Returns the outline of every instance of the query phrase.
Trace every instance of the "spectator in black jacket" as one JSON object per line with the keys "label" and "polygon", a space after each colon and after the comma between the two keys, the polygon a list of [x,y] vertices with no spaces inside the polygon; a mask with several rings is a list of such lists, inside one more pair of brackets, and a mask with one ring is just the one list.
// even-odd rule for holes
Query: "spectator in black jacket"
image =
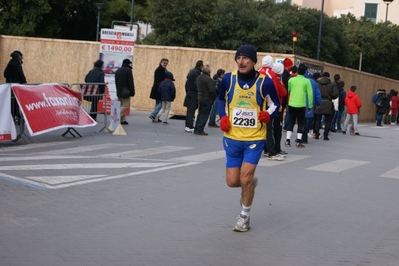
{"label": "spectator in black jacket", "polygon": [[[386,112],[384,116],[384,124],[390,124],[391,119],[390,114],[390,108],[387,108]],[[386,94],[387,102],[389,103],[391,101],[391,97],[392,97],[394,92],[396,91],[394,90],[392,88],[388,94]]]}
{"label": "spectator in black jacket", "polygon": [[341,122],[342,118],[342,114],[345,108],[345,104],[346,92],[344,91],[344,87],[345,83],[341,79],[341,78],[339,74],[335,74],[334,77],[334,81],[336,84],[339,92],[338,103],[338,110],[335,110],[335,111],[331,126],[331,132],[341,132],[342,130]]}
{"label": "spectator in black jacket", "polygon": [[198,60],[195,67],[188,73],[186,83],[185,85],[186,95],[184,102],[184,106],[187,107],[186,119],[185,126],[185,132],[189,133],[193,133],[194,131],[193,121],[196,109],[198,108],[198,97],[196,80],[201,74],[203,66],[203,62],[202,60]]}
{"label": "spectator in black jacket", "polygon": [[135,93],[134,81],[132,71],[132,62],[128,59],[124,59],[121,67],[115,73],[115,80],[118,100],[121,102],[120,117],[121,124],[127,125],[128,123],[126,120],[126,113],[127,108],[130,108],[130,97],[134,97]]}
{"label": "spectator in black jacket", "polygon": [[[6,81],[6,83],[16,83],[23,84],[27,83],[26,78],[23,71],[22,64],[22,53],[18,51],[15,51],[10,55],[12,59],[9,61],[4,71],[4,77]],[[11,100],[11,110],[12,116],[14,120],[17,124],[19,124],[21,117],[19,110],[19,107],[14,95],[12,91]]]}
{"label": "spectator in black jacket", "polygon": [[[102,69],[103,69],[104,62],[101,60],[97,60],[94,64],[94,65],[93,69],[89,71],[85,78],[85,82],[88,83],[104,83],[104,79],[105,77],[104,73]],[[85,100],[91,101],[90,117],[91,116],[95,121],[97,117],[97,108],[98,102],[101,98],[101,96],[90,96],[85,98]],[[98,90],[96,94],[103,94],[105,91],[105,85],[98,85]]]}
{"label": "spectator in black jacket", "polygon": [[211,68],[207,64],[202,70],[203,73],[197,78],[196,83],[197,81],[198,98],[199,110],[194,130],[194,134],[199,135],[209,135],[204,132],[204,128],[207,121],[209,117],[213,102],[214,102],[217,96],[215,86],[214,80],[210,76]]}
{"label": "spectator in black jacket", "polygon": [[381,126],[382,128],[382,122],[383,116],[390,107],[390,106],[385,89],[378,89],[377,95],[376,93],[373,98],[373,102],[376,106],[376,120],[377,126]]}
{"label": "spectator in black jacket", "polygon": [[[213,104],[210,115],[209,120],[208,126],[210,127],[219,128],[219,127],[216,123],[216,115],[218,111],[218,99],[216,98]],[[215,83],[215,90],[217,95],[219,95],[220,88],[220,84],[223,76],[225,72],[226,71],[222,69],[218,69],[216,74],[213,77],[213,79]]]}
{"label": "spectator in black jacket", "polygon": [[[166,68],[168,64],[169,60],[166,58],[162,58],[159,64],[159,65],[154,72],[154,80],[150,95],[150,98],[155,100],[155,104],[153,112],[152,112],[149,117],[154,123],[155,121],[155,117],[159,112],[160,111],[162,106],[162,102],[160,98],[159,87],[161,83],[165,78],[166,72],[167,72]],[[158,122],[162,122],[162,121],[158,119]]]}
{"label": "spectator in black jacket", "polygon": [[12,59],[9,61],[4,71],[4,78],[6,79],[6,83],[18,83],[23,84],[27,83],[22,67],[22,57],[20,53],[21,52],[15,51],[10,55]]}

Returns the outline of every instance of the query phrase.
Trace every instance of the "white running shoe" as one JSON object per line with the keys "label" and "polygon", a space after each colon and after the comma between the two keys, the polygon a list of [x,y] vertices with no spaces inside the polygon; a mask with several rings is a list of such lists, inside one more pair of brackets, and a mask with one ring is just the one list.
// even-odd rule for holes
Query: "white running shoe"
{"label": "white running shoe", "polygon": [[233,230],[236,231],[241,232],[245,232],[249,230],[250,228],[250,218],[249,216],[241,215],[241,213],[239,217],[236,218],[238,219],[235,225]]}
{"label": "white running shoe", "polygon": [[273,161],[283,161],[285,158],[285,156],[278,154],[277,155],[271,156],[268,157],[268,160]]}
{"label": "white running shoe", "polygon": [[194,132],[194,128],[190,129],[192,128],[186,127],[185,128],[185,132],[189,133],[193,133]]}

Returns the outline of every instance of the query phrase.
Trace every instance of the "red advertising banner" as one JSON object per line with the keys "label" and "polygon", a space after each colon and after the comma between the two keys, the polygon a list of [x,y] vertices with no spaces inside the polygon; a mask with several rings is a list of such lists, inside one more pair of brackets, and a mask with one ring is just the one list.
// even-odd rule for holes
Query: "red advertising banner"
{"label": "red advertising banner", "polygon": [[34,136],[62,128],[75,127],[80,128],[92,126],[97,124],[81,107],[82,96],[81,98],[81,92],[70,89],[67,85],[51,83],[52,84],[28,85],[12,85],[12,89],[18,102],[24,117],[31,136]]}

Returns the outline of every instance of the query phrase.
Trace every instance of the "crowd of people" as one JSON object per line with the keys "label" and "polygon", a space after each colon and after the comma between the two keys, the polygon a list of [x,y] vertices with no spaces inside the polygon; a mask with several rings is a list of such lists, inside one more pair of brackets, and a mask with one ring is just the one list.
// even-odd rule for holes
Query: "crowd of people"
{"label": "crowd of people", "polygon": [[[249,44],[238,47],[234,57],[238,70],[227,73],[219,68],[211,78],[211,67],[201,60],[197,61],[194,68],[190,70],[186,77],[184,106],[187,108],[184,132],[206,137],[205,127],[208,121],[208,127],[220,128],[223,133],[222,141],[226,156],[226,182],[229,187],[241,188],[240,206],[241,210],[233,227],[234,231],[245,232],[250,229],[250,212],[258,180],[254,175],[258,163],[262,155],[273,161],[283,161],[288,153],[280,148],[282,140],[286,147],[291,147],[291,140],[294,136],[295,148],[304,148],[309,142],[308,138],[330,140],[331,132],[341,132],[346,135],[349,129],[356,136],[360,136],[358,128],[358,118],[362,102],[356,93],[357,85],[352,85],[346,94],[344,88],[345,84],[339,74],[335,74],[332,81],[328,72],[310,74],[305,63],[295,65],[288,57],[281,63],[276,61],[269,55],[262,58],[262,67],[256,71],[257,55],[255,47]],[[176,96],[173,73],[167,70],[168,58],[162,58],[154,73],[154,80],[149,97],[155,101],[154,109],[149,116],[152,122],[167,124],[170,108]],[[132,62],[125,58],[121,67],[114,73],[118,99],[121,103],[121,124],[128,124],[124,112],[130,105],[130,98],[135,95],[135,90],[132,69]],[[373,98],[376,109],[376,125],[382,127],[382,123],[394,125],[398,122],[398,114],[399,100],[397,91],[391,90],[387,95],[385,89],[379,89]],[[11,59],[4,72],[7,83],[27,83],[22,70],[22,53],[16,51],[11,54]],[[103,62],[99,60],[94,63],[94,67],[85,78],[86,82],[104,82]],[[283,132],[286,132],[286,139],[283,140]],[[348,125],[352,119],[353,126]],[[219,120],[215,119],[219,114]]]}
{"label": "crowd of people", "polygon": [[[356,136],[360,136],[358,128],[358,118],[362,103],[356,92],[356,85],[351,85],[347,93],[344,89],[345,84],[340,75],[335,73],[332,80],[328,72],[310,74],[305,63],[295,65],[288,57],[281,63],[276,61],[269,55],[262,58],[262,67],[256,71],[257,55],[256,48],[251,45],[243,45],[237,49],[234,59],[237,65],[237,71],[227,73],[221,68],[211,79],[211,68],[201,60],[197,61],[194,68],[190,70],[186,78],[184,106],[187,108],[185,126],[185,132],[203,136],[209,135],[204,130],[207,120],[209,127],[219,127],[224,133],[222,141],[226,156],[226,182],[229,187],[241,188],[240,205],[241,209],[233,229],[240,232],[248,231],[250,227],[250,212],[258,180],[254,175],[258,163],[262,155],[273,161],[283,161],[288,153],[281,149],[281,141],[287,147],[291,147],[291,140],[294,136],[295,147],[303,149],[310,139],[329,141],[332,133],[341,132],[346,135],[349,131]],[[382,115],[393,124],[398,120],[397,111],[399,103],[396,91],[392,90],[388,96],[382,88],[374,97],[373,101],[376,106],[376,116],[377,126],[382,124]],[[168,59],[163,59],[154,74],[154,85],[151,92],[151,98],[156,100],[154,111],[149,118],[155,122],[159,122],[154,115],[159,104],[164,98],[160,95],[154,96],[153,91],[161,91],[162,82],[157,78],[160,66],[165,79],[169,72],[166,69],[166,64],[161,63]],[[216,122],[217,112],[219,116],[219,126]],[[283,132],[287,133],[283,141]],[[199,112],[195,118],[197,108]]]}

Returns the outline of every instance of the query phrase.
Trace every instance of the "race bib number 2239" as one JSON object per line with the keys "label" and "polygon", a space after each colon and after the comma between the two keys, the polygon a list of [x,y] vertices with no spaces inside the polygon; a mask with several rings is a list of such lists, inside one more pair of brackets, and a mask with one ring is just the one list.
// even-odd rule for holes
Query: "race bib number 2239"
{"label": "race bib number 2239", "polygon": [[233,113],[232,122],[233,126],[237,127],[252,128],[257,128],[257,113],[256,109],[236,108],[238,107],[234,108],[233,109]]}

